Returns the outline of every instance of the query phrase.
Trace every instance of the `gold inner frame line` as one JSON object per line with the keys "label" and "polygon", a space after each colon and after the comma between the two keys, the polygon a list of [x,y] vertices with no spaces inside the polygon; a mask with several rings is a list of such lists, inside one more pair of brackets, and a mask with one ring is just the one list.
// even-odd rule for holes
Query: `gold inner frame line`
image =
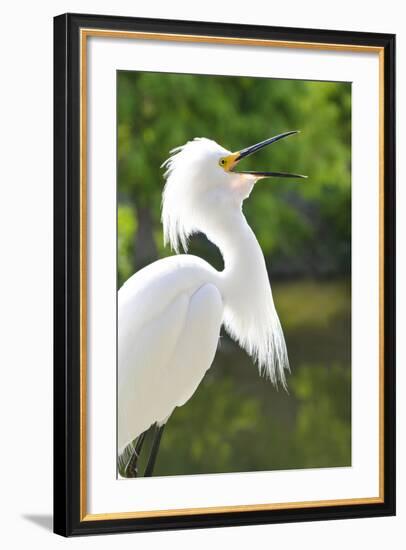
{"label": "gold inner frame line", "polygon": [[[321,43],[197,35],[188,35],[172,33],[161,33],[82,28],[80,32],[80,521],[94,521],[118,519],[129,519],[238,512],[245,512],[288,509],[306,509],[304,508],[384,503],[384,498],[384,269],[384,257],[383,253],[384,239],[384,47],[347,44]],[[87,513],[87,354],[87,41],[88,37],[99,37],[201,43],[304,49],[361,53],[377,53],[379,57],[379,497],[373,497],[297,502],[241,505],[126,512],[118,512],[91,514]]]}

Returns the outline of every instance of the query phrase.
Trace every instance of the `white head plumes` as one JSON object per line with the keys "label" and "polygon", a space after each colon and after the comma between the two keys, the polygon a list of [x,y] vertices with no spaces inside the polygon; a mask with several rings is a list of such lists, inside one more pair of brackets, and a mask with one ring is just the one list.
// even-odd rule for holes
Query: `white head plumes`
{"label": "white head plumes", "polygon": [[194,140],[172,150],[171,155],[164,163],[166,183],[163,194],[162,203],[162,220],[164,232],[164,244],[169,243],[172,249],[179,253],[181,246],[186,253],[188,246],[188,239],[193,233],[204,230],[202,226],[208,221],[206,215],[210,218],[213,213],[211,209],[215,204],[216,199],[225,191],[228,178],[224,170],[219,168],[219,158],[232,154],[212,140],[204,138],[195,138]]}

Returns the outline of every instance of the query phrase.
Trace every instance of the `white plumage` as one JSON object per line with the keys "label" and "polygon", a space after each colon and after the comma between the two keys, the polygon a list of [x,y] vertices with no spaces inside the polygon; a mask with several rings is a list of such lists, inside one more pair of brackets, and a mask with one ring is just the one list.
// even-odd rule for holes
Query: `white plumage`
{"label": "white plumage", "polygon": [[162,423],[168,418],[175,407],[183,405],[193,394],[213,360],[217,347],[223,312],[222,298],[216,286],[208,281],[215,278],[213,269],[198,258],[190,256],[174,256],[154,263],[136,274],[120,289],[118,306],[119,316],[118,344],[119,348],[118,406],[119,450],[155,422]]}
{"label": "white plumage", "polygon": [[[238,153],[231,153],[211,140],[200,137],[173,151],[172,156],[164,163],[166,182],[163,194],[162,217],[165,241],[178,253],[181,247],[187,252],[188,237],[197,232],[203,232],[221,251],[224,261],[224,270],[220,272],[198,257],[186,254],[173,256],[157,261],[136,273],[120,288],[118,296],[118,452],[154,423],[164,424],[175,408],[187,402],[196,390],[213,361],[216,352],[221,326],[248,352],[257,363],[261,372],[275,383],[279,381],[285,386],[285,370],[289,366],[282,329],[274,305],[271,289],[262,251],[242,212],[242,203],[249,195],[256,181],[267,173],[239,173],[232,170],[239,160]],[[251,152],[239,153],[241,158]]]}

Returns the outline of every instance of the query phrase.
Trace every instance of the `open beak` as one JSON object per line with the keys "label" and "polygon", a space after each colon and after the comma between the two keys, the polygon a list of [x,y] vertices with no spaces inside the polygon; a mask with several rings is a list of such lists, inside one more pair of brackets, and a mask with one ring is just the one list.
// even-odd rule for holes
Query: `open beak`
{"label": "open beak", "polygon": [[[282,133],[253,145],[234,153],[225,159],[230,171],[234,171],[235,166],[239,163],[239,161],[248,156],[273,143],[292,135],[299,133],[301,131],[291,131]],[[238,171],[238,173],[254,175],[258,179],[270,177],[302,178],[306,178],[308,177],[300,174],[282,172],[260,171]]]}

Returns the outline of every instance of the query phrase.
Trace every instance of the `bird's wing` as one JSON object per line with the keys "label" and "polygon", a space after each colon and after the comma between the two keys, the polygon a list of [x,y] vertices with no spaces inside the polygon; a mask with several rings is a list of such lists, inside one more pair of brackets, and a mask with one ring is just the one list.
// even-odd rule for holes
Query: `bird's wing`
{"label": "bird's wing", "polygon": [[118,300],[118,445],[120,449],[155,422],[162,422],[170,415],[175,407],[184,404],[193,394],[213,360],[217,346],[223,312],[222,299],[215,283],[216,273],[211,267],[200,259],[189,256],[179,256],[158,261],[139,272],[120,289]]}

